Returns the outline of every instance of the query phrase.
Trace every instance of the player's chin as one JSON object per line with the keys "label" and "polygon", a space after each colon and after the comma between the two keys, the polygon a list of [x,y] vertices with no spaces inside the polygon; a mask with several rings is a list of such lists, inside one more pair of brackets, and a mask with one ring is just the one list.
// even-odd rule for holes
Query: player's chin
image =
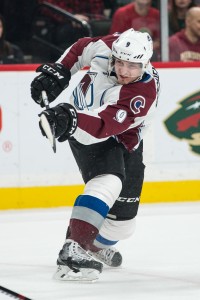
{"label": "player's chin", "polygon": [[130,83],[134,80],[131,78],[123,78],[119,77],[118,79],[118,83],[122,85],[125,85]]}

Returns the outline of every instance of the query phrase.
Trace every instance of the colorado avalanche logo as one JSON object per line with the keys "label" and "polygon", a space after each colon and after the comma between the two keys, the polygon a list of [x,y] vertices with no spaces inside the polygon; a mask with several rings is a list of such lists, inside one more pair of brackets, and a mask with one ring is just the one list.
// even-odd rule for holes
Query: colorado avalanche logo
{"label": "colorado avalanche logo", "polygon": [[133,98],[130,103],[130,108],[134,114],[139,114],[141,112],[141,108],[144,108],[145,106],[146,101],[144,97],[142,96],[137,96]]}
{"label": "colorado avalanche logo", "polygon": [[82,110],[85,108],[88,108],[92,106],[94,101],[94,88],[93,84],[97,75],[97,73],[93,72],[88,72],[83,78],[73,93],[74,100],[74,104],[77,109]]}
{"label": "colorado avalanche logo", "polygon": [[164,122],[169,132],[176,137],[183,140],[187,141],[192,151],[198,154],[200,154],[200,91],[198,91],[198,92],[191,95],[180,102],[181,106],[181,108],[179,109],[169,117]]}

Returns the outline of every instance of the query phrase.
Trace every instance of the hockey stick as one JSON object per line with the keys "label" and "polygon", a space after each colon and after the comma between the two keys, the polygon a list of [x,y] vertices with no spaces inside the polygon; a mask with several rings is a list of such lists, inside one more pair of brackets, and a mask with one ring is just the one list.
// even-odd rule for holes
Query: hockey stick
{"label": "hockey stick", "polygon": [[24,296],[20,294],[6,288],[2,286],[0,286],[0,292],[1,292],[11,297],[13,297],[17,299],[26,300],[31,300],[31,299]]}
{"label": "hockey stick", "polygon": [[[49,140],[51,145],[54,152],[55,154],[56,152],[56,147],[55,132],[55,128],[49,124],[49,123],[45,115],[43,114],[41,114],[40,121],[42,127],[46,135]],[[48,98],[46,93],[47,92],[43,90],[42,92],[42,96],[43,102],[45,106],[46,109],[48,109],[50,108]]]}

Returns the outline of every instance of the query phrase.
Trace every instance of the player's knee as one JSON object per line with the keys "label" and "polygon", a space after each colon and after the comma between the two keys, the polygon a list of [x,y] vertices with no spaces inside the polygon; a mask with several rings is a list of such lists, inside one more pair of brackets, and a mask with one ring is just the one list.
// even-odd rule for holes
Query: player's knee
{"label": "player's knee", "polygon": [[118,176],[110,174],[104,174],[106,175],[101,175],[94,178],[89,181],[86,185],[83,194],[88,195],[90,195],[98,198],[105,202],[111,208],[115,201],[118,197],[121,191],[122,187],[122,183]]}

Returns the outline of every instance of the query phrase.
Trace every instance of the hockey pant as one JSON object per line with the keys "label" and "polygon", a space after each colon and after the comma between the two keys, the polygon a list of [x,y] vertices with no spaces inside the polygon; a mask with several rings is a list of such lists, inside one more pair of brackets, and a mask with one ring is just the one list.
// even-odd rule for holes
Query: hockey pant
{"label": "hockey pant", "polygon": [[[86,184],[83,194],[76,199],[72,212],[70,223],[70,238],[74,239],[80,243],[84,248],[89,248],[94,240],[94,245],[99,248],[108,247],[115,244],[119,240],[127,238],[133,233],[135,226],[135,217],[137,214],[144,177],[144,165],[142,161],[142,154],[143,148],[141,143],[136,152],[130,153],[122,145],[118,143],[112,138],[104,142],[87,146],[83,145],[72,139],[70,143],[71,148],[84,180]],[[88,236],[85,232],[89,232]]]}

